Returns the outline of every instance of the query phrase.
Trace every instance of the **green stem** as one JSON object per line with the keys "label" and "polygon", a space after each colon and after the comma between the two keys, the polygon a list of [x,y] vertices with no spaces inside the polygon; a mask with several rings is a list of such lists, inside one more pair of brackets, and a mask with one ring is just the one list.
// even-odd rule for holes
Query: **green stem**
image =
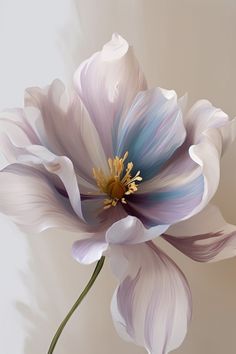
{"label": "green stem", "polygon": [[98,261],[94,271],[90,279],[82,293],[81,293],[79,297],[58,328],[57,331],[54,336],[51,343],[47,354],[52,354],[54,350],[58,340],[64,328],[72,315],[77,308],[85,297],[91,288],[100,272],[103,266],[105,259],[103,255],[99,261]]}

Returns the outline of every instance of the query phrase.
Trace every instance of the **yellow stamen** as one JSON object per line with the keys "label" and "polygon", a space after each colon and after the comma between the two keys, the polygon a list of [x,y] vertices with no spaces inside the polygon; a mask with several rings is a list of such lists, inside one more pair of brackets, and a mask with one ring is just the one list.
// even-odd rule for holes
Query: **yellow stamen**
{"label": "yellow stamen", "polygon": [[138,187],[136,183],[142,181],[142,177],[140,175],[140,171],[138,171],[134,177],[131,176],[131,172],[133,168],[133,162],[128,162],[125,170],[125,161],[129,155],[127,151],[122,158],[117,156],[113,159],[109,158],[108,162],[110,173],[107,177],[100,168],[93,168],[93,174],[96,181],[97,185],[101,192],[106,193],[109,198],[104,200],[104,209],[108,209],[112,206],[116,206],[119,201],[124,204],[127,204],[126,197],[127,196],[137,191]]}

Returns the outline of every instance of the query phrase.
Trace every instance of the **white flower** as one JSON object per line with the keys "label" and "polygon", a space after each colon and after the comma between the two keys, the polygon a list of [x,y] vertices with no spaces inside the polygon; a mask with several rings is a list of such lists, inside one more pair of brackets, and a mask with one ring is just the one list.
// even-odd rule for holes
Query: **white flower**
{"label": "white flower", "polygon": [[74,77],[75,91],[69,94],[58,79],[45,89],[33,88],[26,90],[25,108],[0,113],[1,149],[10,163],[0,174],[0,211],[10,216],[13,221],[25,229],[39,232],[52,227],[67,229],[84,234],[84,238],[76,242],[73,247],[73,256],[81,263],[89,264],[99,259],[107,249],[110,258],[112,269],[120,282],[112,301],[112,314],[116,328],[123,337],[145,347],[150,354],[164,354],[178,347],[184,339],[191,314],[191,295],[186,279],[174,262],[150,241],[160,235],[185,254],[198,261],[205,261],[234,256],[236,243],[236,227],[226,224],[217,208],[208,204],[218,188],[220,173],[220,157],[235,136],[235,120],[230,121],[226,114],[206,100],[199,101],[185,114],[185,97],[178,100],[175,92],[158,88],[148,90],[145,79],[132,50],[124,39],[115,34],[102,50],[81,64]]}

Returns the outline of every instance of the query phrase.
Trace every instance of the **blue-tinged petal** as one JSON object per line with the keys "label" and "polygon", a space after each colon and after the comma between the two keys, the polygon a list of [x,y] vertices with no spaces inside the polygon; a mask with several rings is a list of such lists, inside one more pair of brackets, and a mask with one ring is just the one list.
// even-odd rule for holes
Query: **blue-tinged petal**
{"label": "blue-tinged petal", "polygon": [[119,127],[118,132],[118,139],[113,134],[114,154],[122,157],[127,150],[129,154],[128,160],[133,162],[134,166],[135,172],[140,170],[144,181],[152,178],[158,173],[165,162],[171,157],[178,147],[182,145],[185,139],[186,133],[182,118],[182,112],[177,100],[176,92],[158,88],[147,91],[140,92],[136,97],[125,119]]}
{"label": "blue-tinged petal", "polygon": [[143,244],[128,246],[111,246],[110,256],[112,269],[114,273],[118,278],[120,283],[113,297],[111,308],[113,320],[118,333],[124,338],[146,348],[149,354],[166,354],[178,347],[182,342],[186,334],[189,321],[191,317],[191,294],[186,279],[174,262],[151,242]]}
{"label": "blue-tinged petal", "polygon": [[203,197],[204,189],[204,179],[202,175],[200,175],[189,181],[183,180],[176,184],[170,184],[164,187],[160,188],[157,187],[156,190],[148,193],[141,194],[134,194],[130,199],[125,207],[126,210],[129,214],[137,216],[147,227],[166,224],[173,224],[191,215],[201,202]]}
{"label": "blue-tinged petal", "polygon": [[146,81],[132,50],[127,41],[117,34],[114,34],[109,42],[103,46],[103,50],[97,53],[80,65],[74,76],[74,81],[75,87],[85,106],[99,134],[104,150],[108,157],[112,157],[112,127],[115,121],[121,119],[129,108],[134,98],[139,91],[146,89]]}
{"label": "blue-tinged petal", "polygon": [[[175,153],[155,177],[150,180],[141,183],[138,190],[131,200],[132,206],[135,210],[129,210],[132,214],[140,217],[143,221],[146,217],[146,223],[150,222],[157,223],[165,221],[170,223],[179,221],[190,217],[202,210],[214,195],[218,187],[220,175],[220,160],[222,153],[233,140],[236,135],[236,120],[229,121],[225,113],[211,105],[208,101],[199,101],[192,108],[185,118],[185,122],[187,130],[187,137],[184,143]],[[134,201],[140,203],[133,205]],[[146,200],[149,205],[145,205]]]}

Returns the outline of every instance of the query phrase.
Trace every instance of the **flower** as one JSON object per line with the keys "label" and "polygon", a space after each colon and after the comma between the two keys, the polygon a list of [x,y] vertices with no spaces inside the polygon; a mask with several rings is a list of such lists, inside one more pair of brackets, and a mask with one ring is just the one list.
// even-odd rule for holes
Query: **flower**
{"label": "flower", "polygon": [[209,203],[218,188],[220,173],[220,157],[235,137],[236,123],[206,100],[197,101],[186,113],[186,96],[179,99],[174,91],[158,88],[148,89],[144,76],[130,46],[121,36],[114,34],[111,40],[97,53],[80,65],[74,76],[75,91],[69,93],[60,81],[56,80],[45,89],[31,88],[26,90],[24,108],[2,112],[0,116],[0,134],[1,150],[9,164],[0,172],[0,211],[11,217],[14,222],[27,231],[39,232],[51,228],[67,229],[81,234],[82,238],[73,244],[73,256],[79,263],[88,264],[100,259],[105,251],[110,259],[112,270],[120,281],[112,300],[112,316],[118,332],[122,337],[144,347],[150,354],[163,354],[177,348],[184,339],[191,314],[191,297],[187,280],[174,262],[152,242],[159,235],[192,259],[203,262],[235,256],[236,240],[236,226],[227,224],[216,207]]}

